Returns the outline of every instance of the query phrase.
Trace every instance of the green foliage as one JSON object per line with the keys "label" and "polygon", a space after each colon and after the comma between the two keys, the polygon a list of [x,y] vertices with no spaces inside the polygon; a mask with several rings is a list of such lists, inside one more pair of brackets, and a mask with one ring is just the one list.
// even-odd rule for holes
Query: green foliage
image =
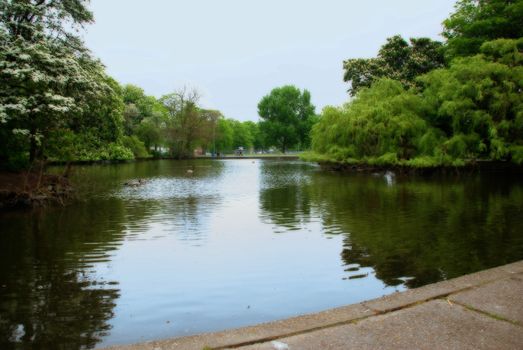
{"label": "green foliage", "polygon": [[481,53],[486,57],[494,61],[513,67],[519,65],[523,64],[523,37],[518,39],[500,39],[488,42],[483,43],[480,49]]}
{"label": "green foliage", "polygon": [[[350,95],[356,96],[355,100],[341,108],[326,108],[312,133],[314,157],[339,162],[400,165],[427,167],[439,165],[462,165],[475,159],[510,160],[518,164],[521,160],[520,148],[523,143],[523,102],[521,93],[523,86],[523,0],[458,0],[455,11],[444,23],[444,37],[448,40],[444,44],[427,39],[411,39],[409,44],[400,36],[389,38],[376,57],[368,59],[351,59],[344,62],[345,80],[351,83]],[[392,79],[398,83],[386,82],[383,78]],[[448,63],[445,69],[444,57]]]}
{"label": "green foliage", "polygon": [[152,148],[156,151],[158,150],[158,147],[164,143],[164,135],[167,123],[167,116],[160,112],[153,112],[152,116],[143,119],[140,124],[136,126],[135,133],[137,137],[143,142],[146,149],[149,150]]}
{"label": "green foliage", "polygon": [[455,12],[447,19],[443,22],[444,28],[443,36],[447,38],[446,53],[447,58],[451,59],[456,57],[473,55],[479,53],[483,43],[501,38],[508,39],[517,39],[523,37],[523,0],[459,0],[455,7]]}
{"label": "green foliage", "polygon": [[104,159],[117,160],[130,160],[134,159],[134,156],[132,151],[124,146],[124,145],[113,143],[111,143],[107,145],[107,150],[108,156]]}
{"label": "green foliage", "polygon": [[184,88],[161,97],[160,101],[167,112],[166,143],[169,147],[171,155],[178,158],[185,158],[192,157],[196,148],[201,147],[203,151],[214,146],[213,142],[216,138],[217,124],[222,115],[219,111],[202,109],[199,105],[200,96],[198,90],[191,90]]}
{"label": "green foliage", "polygon": [[227,119],[220,119],[218,121],[216,133],[216,152],[224,153],[232,151],[233,148],[234,132],[231,121]]}
{"label": "green foliage", "polygon": [[252,137],[252,147],[256,150],[261,150],[265,149],[265,141],[264,136],[260,129],[259,124],[251,121],[245,121],[243,123],[248,131]]}
{"label": "green foliage", "polygon": [[246,150],[253,148],[254,137],[251,133],[251,131],[247,124],[241,122],[236,120],[230,120],[233,131],[233,141],[232,143],[233,149],[237,149],[242,146]]}
{"label": "green foliage", "polygon": [[436,69],[416,79],[421,91],[405,90],[399,81],[384,79],[378,80],[369,88],[361,90],[353,101],[340,108],[329,107],[324,109],[319,123],[312,129],[313,151],[334,162],[358,162],[376,165],[405,165],[415,167],[429,167],[439,165],[459,166],[476,159],[509,160],[521,162],[521,147],[523,140],[523,68],[520,64],[523,60],[522,41],[503,39],[484,43],[481,48],[482,54],[454,60],[448,68]]}
{"label": "green foliage", "polygon": [[[157,119],[167,115],[167,111],[163,105],[153,96],[147,96],[143,89],[134,85],[128,84],[122,87],[122,97],[125,104],[124,117],[125,131],[126,135],[139,134],[138,130],[140,127],[142,122],[146,119],[156,118]],[[159,125],[155,126],[160,129]],[[143,138],[142,141],[147,142]],[[156,121],[155,124],[159,124]]]}
{"label": "green foliage", "polygon": [[269,95],[264,96],[258,105],[258,112],[263,121],[260,122],[260,129],[264,135],[264,139],[268,146],[277,146],[284,154],[289,148],[296,147],[303,149],[307,148],[310,142],[309,137],[310,129],[314,120],[315,108],[311,103],[310,93],[306,90],[302,92],[294,86],[289,85],[273,89]]}
{"label": "green foliage", "polygon": [[[88,149],[89,158],[105,158],[100,154],[106,152],[108,157],[129,158],[121,146],[123,102],[118,84],[106,75],[100,62],[92,57],[74,30],[93,20],[92,14],[86,7],[87,1],[77,0],[40,1],[36,2],[14,0],[0,2],[0,108],[0,133],[7,140],[0,150],[0,163],[7,163],[28,157],[30,161],[37,158],[68,159]],[[71,144],[84,138],[89,141],[87,145]],[[91,148],[95,145],[102,147],[99,151]]]}
{"label": "green foliage", "polygon": [[122,139],[123,146],[132,151],[134,158],[145,158],[150,157],[150,156],[144,144],[136,135],[131,135],[133,136],[124,136]]}
{"label": "green foliage", "polygon": [[415,78],[419,75],[426,73],[437,68],[443,67],[444,63],[442,48],[442,43],[426,38],[411,38],[409,45],[401,36],[397,35],[387,39],[387,43],[383,45],[379,51],[377,58],[363,59],[347,59],[343,64],[345,72],[343,81],[350,82],[351,86],[349,92],[353,97],[361,89],[365,87],[369,87],[376,81],[382,78],[390,78],[401,82],[405,88],[416,86]]}
{"label": "green foliage", "polygon": [[[424,113],[425,105],[422,99],[414,94],[404,90],[401,83],[388,79],[382,79],[375,83],[372,88],[363,90],[354,101],[340,108],[326,108],[323,112],[319,123],[314,126],[312,132],[313,144],[313,150],[320,153],[332,154],[335,159],[352,158],[361,159],[365,157],[377,157],[381,163],[387,160],[408,159],[417,154],[416,145],[424,135],[428,127],[426,123],[419,115]],[[386,154],[386,158],[380,158]]]}
{"label": "green foliage", "polygon": [[48,137],[45,149],[45,155],[48,160],[65,162],[76,161],[89,161],[112,160],[130,160],[134,159],[133,151],[119,142],[108,142],[102,139],[94,132],[86,132],[79,134],[74,132],[69,129],[54,130]]}
{"label": "green foliage", "polygon": [[[81,44],[78,38],[71,29],[76,29],[83,25],[94,21],[93,14],[87,8],[88,0],[58,0],[49,2],[43,1],[8,0],[0,2],[0,29],[7,31],[11,37],[20,37],[24,39],[30,41],[39,36],[47,35],[55,40],[77,45]],[[67,22],[67,26],[63,25]]]}
{"label": "green foliage", "polygon": [[523,164],[523,146],[521,145],[515,145],[511,146],[510,152],[512,156],[512,161],[517,164],[519,165]]}
{"label": "green foliage", "polygon": [[29,168],[30,164],[29,155],[28,153],[9,153],[6,158],[5,164],[2,164],[0,169],[5,170],[16,172]]}
{"label": "green foliage", "polygon": [[262,150],[264,147],[264,140],[258,124],[251,121],[242,122],[232,119],[228,119],[220,118],[217,123],[217,127],[215,136],[216,138],[216,151],[222,153],[230,153],[242,146],[246,150]]}
{"label": "green foliage", "polygon": [[[504,159],[510,154],[506,144],[521,142],[523,133],[521,118],[523,107],[523,99],[521,92],[523,85],[523,68],[520,64],[523,54],[515,49],[520,41],[510,40],[487,42],[483,47],[485,55],[456,59],[448,69],[434,71],[420,78],[424,86],[423,96],[431,105],[431,113],[427,115],[427,119],[433,126],[441,129],[450,137],[454,135],[469,135],[460,142],[466,148],[462,149],[461,158],[466,153],[472,156],[491,157],[495,159]],[[458,144],[452,143],[454,153]]]}

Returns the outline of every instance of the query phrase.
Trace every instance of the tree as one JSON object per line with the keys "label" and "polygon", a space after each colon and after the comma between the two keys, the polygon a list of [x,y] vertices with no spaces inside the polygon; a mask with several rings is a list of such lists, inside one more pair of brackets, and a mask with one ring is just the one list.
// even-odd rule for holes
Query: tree
{"label": "tree", "polygon": [[222,153],[231,151],[233,148],[233,144],[234,132],[231,121],[230,119],[224,119],[222,118],[218,120],[216,132],[216,151]]}
{"label": "tree", "polygon": [[[10,37],[15,38],[19,37],[26,41],[33,42],[40,40],[44,37],[55,41],[59,41],[76,50],[81,51],[86,51],[79,38],[73,34],[73,30],[83,25],[94,22],[93,14],[87,8],[88,0],[7,0],[0,3],[0,26]],[[68,25],[64,25],[67,21]]]}
{"label": "tree", "polygon": [[214,153],[216,152],[216,142],[218,123],[223,116],[221,112],[217,110],[203,109],[200,108],[199,111],[202,122],[200,129],[198,141],[203,151],[209,150]]}
{"label": "tree", "polygon": [[160,98],[160,102],[164,105],[168,112],[167,135],[167,139],[172,155],[179,158],[183,158],[192,157],[194,148],[197,142],[202,136],[208,126],[207,115],[202,113],[198,106],[200,95],[197,90],[184,87],[176,92],[166,95]]}
{"label": "tree", "polygon": [[523,86],[523,40],[502,39],[485,43],[480,47],[481,55],[455,59],[448,69],[436,70],[419,79],[424,84],[423,96],[430,104],[430,112],[424,116],[431,124],[445,132],[450,139],[441,147],[455,157],[474,158],[478,157],[498,160],[511,159],[517,163],[523,163],[523,97],[521,93]]}
{"label": "tree", "polygon": [[479,53],[481,45],[485,42],[500,38],[511,39],[517,39],[523,36],[523,0],[459,0],[455,6],[455,12],[447,19],[443,22],[444,28],[443,35],[447,40],[446,51],[446,55],[449,60],[456,57],[473,55]]}
{"label": "tree", "polygon": [[323,111],[320,120],[314,127],[312,133],[314,151],[328,156],[332,160],[344,162],[352,162],[372,158],[379,162],[396,162],[400,159],[409,159],[418,154],[416,146],[428,128],[427,124],[420,116],[425,112],[425,103],[420,97],[405,90],[400,82],[386,78],[379,80],[370,88],[362,90],[354,100],[342,107],[326,107]]}
{"label": "tree", "polygon": [[250,131],[249,127],[243,122],[236,120],[231,120],[231,123],[233,131],[233,149],[237,149],[242,146],[245,150],[250,150],[253,146],[253,142],[254,138]]}
{"label": "tree", "polygon": [[324,109],[320,121],[312,128],[313,150],[320,155],[319,159],[345,163],[361,163],[377,165],[404,165],[418,167],[426,167],[444,165],[463,165],[476,159],[503,160],[523,165],[523,98],[521,92],[523,88],[523,39],[501,39],[484,43],[480,49],[482,54],[454,59],[448,68],[437,69],[417,78],[420,91],[406,90],[400,82],[386,78],[378,80],[369,88],[364,89],[350,102],[341,108],[329,107]]}
{"label": "tree", "polygon": [[273,89],[270,93],[262,98],[258,105],[258,112],[263,121],[260,122],[260,127],[264,135],[268,145],[272,145],[276,146],[284,153],[290,148],[297,146],[303,148],[307,146],[308,136],[311,125],[310,121],[313,117],[315,113],[315,108],[310,102],[311,97],[309,91],[305,90],[302,93],[296,86],[288,85],[282,87]]}
{"label": "tree", "polygon": [[263,150],[265,147],[265,141],[263,137],[263,133],[261,132],[259,124],[252,121],[245,121],[243,124],[247,127],[252,137],[252,143],[255,150]]}
{"label": "tree", "polygon": [[344,61],[343,65],[345,72],[343,80],[351,84],[349,91],[353,97],[362,88],[371,86],[373,82],[381,78],[388,78],[400,81],[406,89],[417,86],[415,78],[434,69],[444,67],[444,61],[442,47],[442,43],[426,38],[410,38],[410,44],[398,35],[387,39],[387,42],[380,48],[377,58],[361,59],[349,59]]}
{"label": "tree", "polygon": [[81,116],[88,116],[91,103],[113,91],[102,65],[92,57],[79,38],[74,34],[74,30],[93,21],[92,13],[86,7],[87,0],[59,0],[53,1],[39,0],[29,1],[13,0],[0,2],[0,82],[2,86],[0,93],[0,132],[7,137],[7,145],[14,148],[0,150],[0,157],[4,161],[13,154],[23,154],[28,151],[30,161],[42,157],[44,141],[58,129],[66,128],[73,124],[82,124]]}
{"label": "tree", "polygon": [[136,129],[136,135],[143,141],[145,146],[148,151],[153,148],[155,152],[158,152],[158,147],[164,143],[164,136],[168,120],[166,114],[156,111],[150,117],[143,119]]}
{"label": "tree", "polygon": [[126,135],[133,135],[141,122],[146,118],[152,117],[155,112],[163,112],[161,105],[154,96],[147,96],[142,88],[131,84],[127,84],[122,87],[122,94],[123,100],[126,105],[124,114],[125,118],[125,123]]}

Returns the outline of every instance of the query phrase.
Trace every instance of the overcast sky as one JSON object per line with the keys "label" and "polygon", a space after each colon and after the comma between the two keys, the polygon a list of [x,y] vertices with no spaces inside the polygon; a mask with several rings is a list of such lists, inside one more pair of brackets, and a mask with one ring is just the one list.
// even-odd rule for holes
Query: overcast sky
{"label": "overcast sky", "polygon": [[84,36],[87,44],[106,66],[109,74],[123,84],[131,83],[142,87],[147,94],[159,97],[185,85],[197,88],[203,94],[202,105],[206,108],[220,109],[225,116],[241,120],[257,120],[257,102],[274,87],[290,84],[310,91],[318,113],[326,105],[339,105],[347,100],[347,86],[342,80],[342,60],[349,58],[374,56],[387,37],[401,33],[405,38],[422,36],[440,39],[441,23],[452,11],[455,0],[262,0],[90,0],[96,23],[88,27]]}

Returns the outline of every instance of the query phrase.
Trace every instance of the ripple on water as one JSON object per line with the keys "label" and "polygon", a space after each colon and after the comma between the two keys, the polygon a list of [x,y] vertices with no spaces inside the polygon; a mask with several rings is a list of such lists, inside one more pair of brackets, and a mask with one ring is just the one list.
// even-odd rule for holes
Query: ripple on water
{"label": "ripple on water", "polygon": [[204,181],[197,178],[182,178],[171,177],[169,178],[154,178],[150,180],[143,185],[136,187],[123,186],[112,194],[116,197],[127,200],[158,200],[174,198],[185,198],[205,196],[219,196],[219,191],[217,185],[217,179],[208,179]]}

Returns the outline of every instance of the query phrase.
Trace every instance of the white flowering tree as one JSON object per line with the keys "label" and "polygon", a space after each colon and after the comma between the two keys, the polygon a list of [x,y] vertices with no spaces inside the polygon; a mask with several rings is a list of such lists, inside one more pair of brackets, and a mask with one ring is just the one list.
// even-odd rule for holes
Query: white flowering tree
{"label": "white flowering tree", "polygon": [[89,109],[89,103],[112,92],[101,63],[93,59],[76,34],[83,25],[93,20],[91,12],[87,9],[85,0],[1,0],[0,5],[0,136],[7,139],[5,147],[18,147],[17,150],[7,149],[7,151],[27,151],[31,161],[42,155],[42,149],[49,134],[58,129],[66,127],[73,121],[78,125],[84,112]]}

